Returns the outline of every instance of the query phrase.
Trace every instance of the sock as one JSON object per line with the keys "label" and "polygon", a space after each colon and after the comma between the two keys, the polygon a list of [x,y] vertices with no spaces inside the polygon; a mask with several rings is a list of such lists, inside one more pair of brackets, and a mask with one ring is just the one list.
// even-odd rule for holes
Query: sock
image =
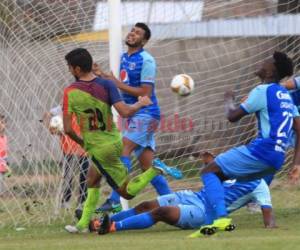
{"label": "sock", "polygon": [[134,208],[130,208],[132,209],[122,211],[118,213],[114,214],[110,217],[111,220],[116,222],[119,221],[123,220],[129,217],[136,215],[136,212]]}
{"label": "sock", "polygon": [[121,156],[120,159],[125,166],[127,167],[128,171],[129,172],[130,172],[132,167],[131,158],[127,156]]}
{"label": "sock", "polygon": [[164,195],[172,193],[172,192],[165,177],[161,175],[158,175],[152,179],[151,183],[154,187],[159,195]]}
{"label": "sock", "polygon": [[[120,159],[124,165],[125,166],[127,167],[129,173],[131,170],[131,168],[132,166],[130,157],[126,156],[121,156]],[[111,200],[117,203],[120,203],[120,195],[114,190],[113,190],[109,198]]]}
{"label": "sock", "polygon": [[88,227],[90,220],[96,208],[98,200],[99,200],[100,191],[99,188],[88,188],[87,193],[87,198],[84,204],[82,216],[76,226],[80,229],[84,229]]}
{"label": "sock", "polygon": [[126,230],[137,229],[143,229],[148,228],[155,224],[155,221],[154,221],[150,212],[145,212],[128,218],[121,221],[115,222],[115,227],[116,231]]}
{"label": "sock", "polygon": [[225,200],[224,189],[220,180],[214,173],[206,173],[202,175],[202,180],[204,184],[205,188],[205,190],[209,202],[214,209],[218,218],[227,216],[227,212],[225,204]]}
{"label": "sock", "polygon": [[159,174],[159,171],[155,169],[152,167],[151,167],[141,174],[135,177],[130,180],[127,186],[127,193],[131,195],[132,196],[136,196],[153,178]]}

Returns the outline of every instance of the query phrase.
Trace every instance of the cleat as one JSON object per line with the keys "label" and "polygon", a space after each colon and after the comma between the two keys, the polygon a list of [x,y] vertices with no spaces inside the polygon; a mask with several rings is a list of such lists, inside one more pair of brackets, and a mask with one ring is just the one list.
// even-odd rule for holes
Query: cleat
{"label": "cleat", "polygon": [[78,222],[81,218],[82,214],[82,209],[76,209],[74,213],[75,218],[77,218]]}
{"label": "cleat", "polygon": [[175,167],[172,167],[168,166],[157,158],[153,160],[153,166],[154,168],[159,170],[165,175],[169,175],[173,177],[175,179],[182,179],[182,172]]}
{"label": "cleat", "polygon": [[96,209],[95,212],[97,213],[101,213],[108,212],[117,213],[121,211],[122,211],[122,207],[121,204],[114,201],[110,199],[107,199],[102,205],[102,206]]}
{"label": "cleat", "polygon": [[102,222],[98,230],[98,234],[101,235],[108,234],[110,231],[111,222],[108,214],[105,214],[103,218]]}
{"label": "cleat", "polygon": [[225,226],[225,231],[229,231],[228,232],[235,230],[236,226],[235,224],[232,224],[228,225],[226,228]]}
{"label": "cleat", "polygon": [[213,224],[211,226],[215,227],[217,231],[232,231],[237,227],[233,224],[232,223],[232,219],[230,218],[221,218],[214,220]]}
{"label": "cleat", "polygon": [[88,229],[86,228],[81,230],[75,226],[70,225],[66,225],[68,226],[65,226],[65,230],[70,233],[74,234],[81,233],[87,233],[88,231]]}
{"label": "cleat", "polygon": [[217,232],[216,228],[210,225],[206,225],[208,226],[203,226],[198,230],[188,236],[188,238],[199,238],[205,236],[209,236],[213,235]]}
{"label": "cleat", "polygon": [[198,238],[204,236],[209,236],[213,235],[217,232],[220,231],[228,231],[228,232],[232,231],[236,229],[236,227],[233,223],[232,225],[232,219],[228,218],[219,218],[214,221],[213,224],[209,225],[202,226],[199,230],[195,232],[188,236],[188,238]]}

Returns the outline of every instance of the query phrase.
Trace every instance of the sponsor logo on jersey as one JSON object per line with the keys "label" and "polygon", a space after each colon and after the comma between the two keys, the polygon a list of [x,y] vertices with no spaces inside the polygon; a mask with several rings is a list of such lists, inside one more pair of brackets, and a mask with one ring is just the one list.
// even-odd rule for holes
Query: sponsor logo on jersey
{"label": "sponsor logo on jersey", "polygon": [[290,93],[284,93],[281,91],[277,91],[276,94],[277,98],[281,100],[284,100],[282,99],[287,100],[291,100],[291,98],[289,94]]}
{"label": "sponsor logo on jersey", "polygon": [[123,68],[120,72],[120,77],[121,81],[125,83],[129,81],[127,71],[124,69]]}
{"label": "sponsor logo on jersey", "polygon": [[134,70],[136,66],[136,64],[132,62],[130,62],[128,66],[129,70]]}

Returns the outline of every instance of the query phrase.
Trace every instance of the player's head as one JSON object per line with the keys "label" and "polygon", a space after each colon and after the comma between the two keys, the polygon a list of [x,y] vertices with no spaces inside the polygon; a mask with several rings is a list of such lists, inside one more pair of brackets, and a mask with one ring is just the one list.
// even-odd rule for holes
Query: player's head
{"label": "player's head", "polygon": [[263,63],[261,67],[256,74],[257,76],[261,78],[262,81],[271,81],[280,82],[283,78],[292,76],[293,74],[293,63],[291,59],[284,53],[276,51],[273,55],[272,58],[268,59]]}
{"label": "player's head", "polygon": [[65,59],[67,62],[70,71],[72,75],[76,78],[78,78],[84,74],[89,73],[92,71],[93,60],[91,55],[86,49],[82,48],[77,48],[68,53],[65,57]]}
{"label": "player's head", "polygon": [[148,26],[144,23],[136,23],[126,37],[126,38],[125,42],[128,47],[135,48],[142,47],[147,43],[151,36],[151,31]]}
{"label": "player's head", "polygon": [[6,120],[4,115],[0,114],[0,133],[3,133],[5,130],[6,124]]}

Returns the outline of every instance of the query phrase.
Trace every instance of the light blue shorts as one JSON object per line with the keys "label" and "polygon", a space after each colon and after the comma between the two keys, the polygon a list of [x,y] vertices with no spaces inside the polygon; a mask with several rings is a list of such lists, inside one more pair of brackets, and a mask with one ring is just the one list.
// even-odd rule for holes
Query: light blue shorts
{"label": "light blue shorts", "polygon": [[250,153],[246,146],[239,146],[241,147],[236,147],[218,155],[215,159],[216,164],[220,167],[224,175],[230,179],[236,179],[239,181],[249,181],[257,179],[262,178],[267,175],[274,174],[277,170],[273,167],[268,165],[261,161]]}
{"label": "light blue shorts", "polygon": [[138,145],[138,146],[135,150],[135,154],[137,158],[138,158],[145,148],[149,148],[155,151],[155,140],[154,135],[157,128],[159,124],[159,120],[156,119],[149,115],[145,114],[139,114],[132,117],[127,120],[127,124],[123,124],[122,130],[123,132],[123,137],[125,137],[131,141]]}
{"label": "light blue shorts", "polygon": [[205,207],[203,203],[195,193],[189,190],[185,190],[177,192],[170,194],[157,197],[157,200],[160,206],[177,206],[180,210],[180,217],[178,221],[175,226],[176,226],[182,229],[195,229],[200,227],[205,224]]}

